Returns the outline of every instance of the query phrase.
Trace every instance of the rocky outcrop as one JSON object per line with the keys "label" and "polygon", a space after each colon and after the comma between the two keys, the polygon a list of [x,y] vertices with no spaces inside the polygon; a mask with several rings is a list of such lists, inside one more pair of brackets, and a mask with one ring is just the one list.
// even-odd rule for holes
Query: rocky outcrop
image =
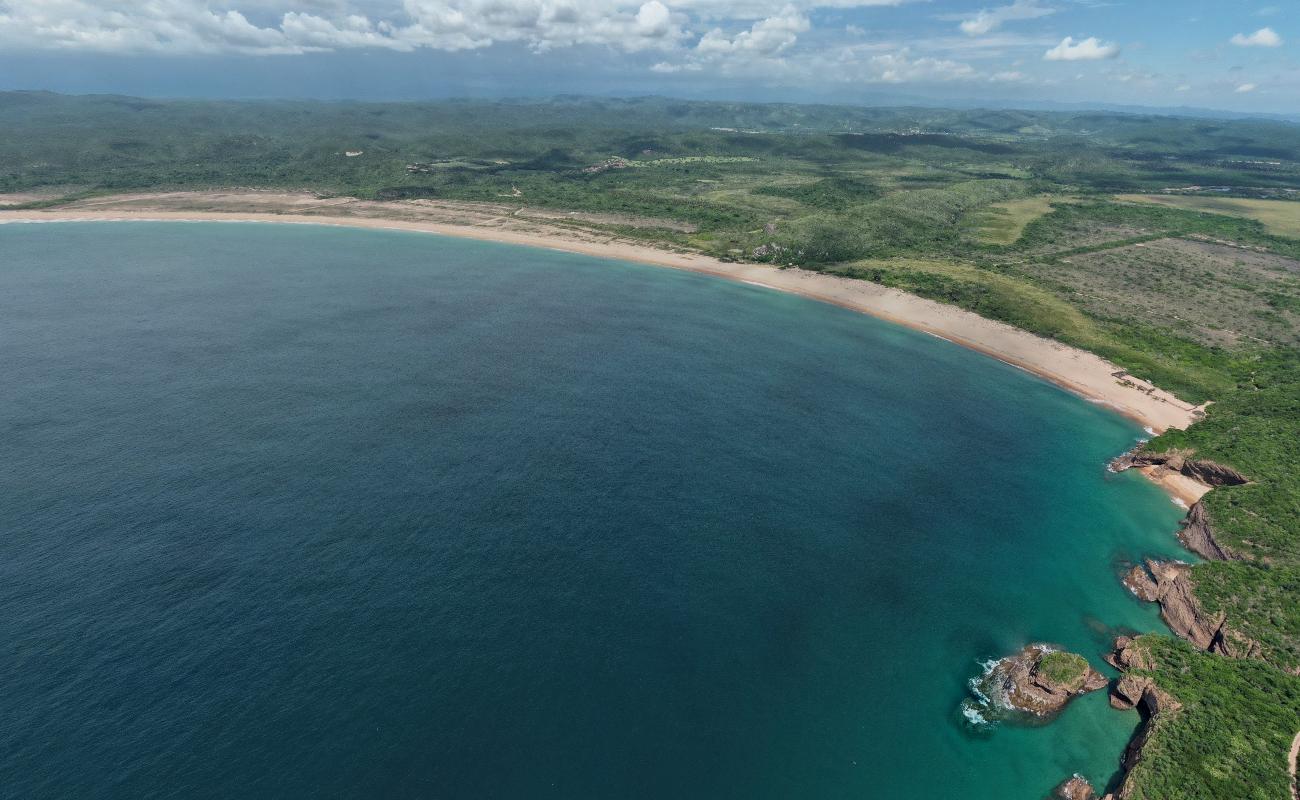
{"label": "rocky outcrop", "polygon": [[1195,596],[1190,576],[1191,566],[1180,563],[1149,560],[1144,564],[1136,565],[1124,579],[1124,583],[1139,599],[1160,604],[1162,618],[1176,634],[1207,651],[1214,648],[1216,640],[1220,638],[1224,617],[1212,617],[1204,612]]}
{"label": "rocky outcrop", "polygon": [[[1133,769],[1141,759],[1143,748],[1155,731],[1181,709],[1181,704],[1171,695],[1158,687],[1152,679],[1126,673],[1111,689],[1110,704],[1117,709],[1137,709],[1142,717],[1142,723],[1127,746],[1121,760],[1124,777],[1118,791],[1106,799],[1126,800],[1135,794],[1131,779]],[[1144,670],[1152,667],[1147,654],[1128,637],[1120,637],[1116,642],[1115,650],[1106,660],[1122,669]]]}
{"label": "rocky outcrop", "polygon": [[[1133,468],[1151,467],[1184,475],[1211,487],[1239,485],[1247,483],[1248,479],[1235,469],[1209,461],[1192,459],[1190,451],[1177,449],[1160,453],[1148,452],[1142,445],[1110,462],[1111,469],[1118,472]],[[1242,560],[1240,556],[1218,542],[1215,537],[1208,510],[1202,501],[1191,506],[1178,535],[1180,540],[1187,549],[1208,560]]]}
{"label": "rocky outcrop", "polygon": [[1208,560],[1226,561],[1231,560],[1244,560],[1239,556],[1220,544],[1215,538],[1208,511],[1202,502],[1197,502],[1192,506],[1183,522],[1178,537],[1183,545],[1192,552]]}
{"label": "rocky outcrop", "polygon": [[1233,468],[1206,460],[1198,460],[1186,459],[1179,467],[1167,462],[1165,466],[1212,487],[1243,485],[1250,481],[1245,476]]}
{"label": "rocky outcrop", "polygon": [[1149,560],[1142,564],[1134,566],[1122,581],[1140,599],[1160,604],[1162,618],[1174,633],[1204,650],[1235,658],[1256,655],[1259,645],[1231,632],[1226,628],[1227,614],[1211,615],[1204,611],[1195,595],[1190,566],[1182,563]]}
{"label": "rocky outcrop", "polygon": [[1095,800],[1096,794],[1090,783],[1081,776],[1076,774],[1060,784],[1055,788],[1050,796],[1051,800]]}
{"label": "rocky outcrop", "polygon": [[1133,450],[1113,460],[1110,465],[1112,470],[1119,472],[1132,468],[1157,467],[1182,474],[1211,487],[1241,485],[1249,482],[1248,478],[1233,468],[1210,461],[1193,459],[1191,451],[1178,449],[1157,453],[1146,450],[1143,444]]}
{"label": "rocky outcrop", "polygon": [[1154,664],[1149,659],[1145,651],[1133,645],[1133,638],[1126,636],[1120,636],[1116,639],[1113,651],[1104,657],[1108,664],[1123,672],[1133,669],[1142,670],[1148,670],[1154,668]]}
{"label": "rocky outcrop", "polygon": [[1010,709],[1038,716],[1047,716],[1060,712],[1072,698],[1105,687],[1108,682],[1106,678],[1090,666],[1082,656],[1062,652],[1044,644],[1032,644],[1015,654],[995,663],[985,679],[987,694],[997,694]]}

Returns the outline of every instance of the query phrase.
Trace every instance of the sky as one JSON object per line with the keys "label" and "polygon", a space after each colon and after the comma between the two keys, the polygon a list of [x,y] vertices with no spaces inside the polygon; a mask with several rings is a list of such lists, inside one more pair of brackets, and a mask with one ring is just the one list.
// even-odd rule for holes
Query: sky
{"label": "sky", "polygon": [[1175,106],[1300,115],[1300,2],[1294,0],[1008,0],[999,4],[964,0],[294,0],[0,0],[0,88],[202,97],[299,97],[391,100],[462,96],[515,97],[563,94],[639,95],[820,102],[929,102]]}

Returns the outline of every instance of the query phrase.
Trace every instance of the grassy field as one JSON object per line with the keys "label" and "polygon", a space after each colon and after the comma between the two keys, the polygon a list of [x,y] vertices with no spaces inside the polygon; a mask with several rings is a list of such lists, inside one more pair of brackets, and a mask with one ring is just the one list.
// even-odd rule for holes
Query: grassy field
{"label": "grassy field", "polygon": [[1118,195],[1116,199],[1125,202],[1150,203],[1170,207],[1245,218],[1255,220],[1263,224],[1268,231],[1279,236],[1300,237],[1300,199],[1293,201],[1193,195],[1150,195],[1126,194]]}
{"label": "grassy field", "polygon": [[992,204],[974,216],[973,223],[976,241],[986,244],[1004,246],[1014,244],[1021,236],[1025,228],[1029,223],[1050,212],[1052,208],[1052,198],[1046,195]]}
{"label": "grassy field", "polygon": [[[1258,659],[1233,663],[1163,638],[1151,638],[1157,680],[1184,703],[1184,712],[1160,726],[1134,778],[1140,798],[1155,799],[1284,797],[1281,737],[1289,723],[1300,729],[1295,670],[1300,669],[1300,293],[1300,202],[1257,199],[1300,187],[1300,126],[1276,122],[1204,120],[1088,112],[965,111],[685,102],[662,98],[406,104],[192,102],[0,92],[0,194],[11,193],[14,205],[55,206],[70,199],[130,191],[240,187],[288,189],[385,201],[429,199],[480,202],[722,258],[822,270],[893,286],[1092,351],[1191,402],[1215,401],[1203,423],[1153,439],[1152,449],[1184,448],[1245,473],[1252,483],[1214,490],[1204,501],[1217,537],[1244,560],[1198,564],[1192,572],[1198,598],[1208,611],[1225,614],[1228,635],[1257,644]],[[1161,194],[1166,187],[1223,185],[1256,197]]]}

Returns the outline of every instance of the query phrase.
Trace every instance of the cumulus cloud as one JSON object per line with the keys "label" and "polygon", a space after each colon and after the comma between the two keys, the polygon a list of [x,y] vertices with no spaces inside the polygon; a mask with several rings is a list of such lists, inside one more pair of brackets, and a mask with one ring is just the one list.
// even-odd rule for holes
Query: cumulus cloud
{"label": "cumulus cloud", "polygon": [[720,27],[711,28],[678,60],[661,62],[652,66],[650,70],[661,73],[694,72],[706,68],[728,74],[743,74],[754,75],[788,71],[781,56],[797,43],[799,35],[809,30],[811,26],[810,20],[792,4],[777,13],[754,22],[747,28],[731,33],[726,32]]}
{"label": "cumulus cloud", "polygon": [[1120,52],[1120,47],[1112,43],[1103,43],[1094,36],[1077,42],[1071,37],[1067,36],[1059,44],[1045,52],[1044,59],[1051,61],[1068,61],[1103,60],[1117,57]]}
{"label": "cumulus cloud", "polygon": [[1233,45],[1245,47],[1279,47],[1283,42],[1282,38],[1268,26],[1249,34],[1236,33],[1230,40]]}
{"label": "cumulus cloud", "polygon": [[[1054,13],[1047,0],[985,0],[1004,3],[975,13],[942,18],[961,23],[961,34],[944,24],[946,36],[911,36],[905,40],[873,40],[864,18],[850,25],[842,14],[817,15],[816,10],[895,6],[920,0],[327,0],[0,0],[0,51],[75,50],[108,53],[275,55],[357,49],[468,51],[506,43],[540,52],[578,46],[609,48],[620,53],[654,54],[629,60],[659,73],[708,72],[787,85],[875,83],[1042,82],[1014,58],[1047,50],[1045,59],[1066,61],[1113,58],[1119,46],[1089,39],[1027,37],[999,29],[1013,21],[1034,19]],[[825,19],[834,23],[812,35],[815,21]]]}
{"label": "cumulus cloud", "polygon": [[112,0],[0,0],[0,46],[9,49],[52,49],[112,52],[285,54],[351,48],[415,49],[424,47],[452,51],[485,47],[497,42],[523,42],[537,49],[582,44],[604,45],[628,51],[673,46],[686,36],[684,14],[674,14],[662,0],[429,0],[377,0],[362,7],[345,0],[154,0],[130,4]]}
{"label": "cumulus cloud", "polygon": [[972,17],[962,18],[959,27],[963,33],[973,36],[981,36],[997,30],[1006,22],[1020,20],[1034,19],[1054,14],[1055,10],[1038,4],[1037,0],[1016,0],[1012,4],[989,9],[983,9]]}
{"label": "cumulus cloud", "polygon": [[876,55],[867,60],[860,76],[863,80],[886,83],[923,82],[940,82],[969,80],[977,77],[976,69],[966,63],[930,57],[913,58],[909,50],[904,48],[896,52]]}
{"label": "cumulus cloud", "polygon": [[715,28],[706,33],[696,45],[695,52],[704,57],[739,53],[763,56],[773,56],[787,49],[795,43],[799,34],[809,30],[811,21],[792,6],[787,6],[778,14],[761,20],[753,24],[750,29],[743,31],[730,38],[720,29]]}

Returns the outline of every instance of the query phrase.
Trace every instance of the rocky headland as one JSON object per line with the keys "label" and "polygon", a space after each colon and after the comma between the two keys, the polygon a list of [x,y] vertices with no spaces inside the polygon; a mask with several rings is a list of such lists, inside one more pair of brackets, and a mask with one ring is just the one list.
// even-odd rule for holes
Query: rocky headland
{"label": "rocky headland", "polygon": [[[1121,776],[1117,791],[1105,795],[1101,800],[1127,800],[1133,796],[1136,788],[1130,778],[1133,769],[1142,756],[1143,749],[1149,739],[1175,714],[1181,709],[1181,704],[1171,695],[1158,687],[1152,679],[1134,673],[1151,670],[1156,666],[1145,651],[1131,637],[1121,636],[1116,639],[1114,650],[1106,656],[1106,661],[1124,674],[1110,689],[1109,700],[1111,707],[1120,710],[1137,710],[1142,721],[1121,757]],[[1082,776],[1076,775],[1058,785],[1051,796],[1055,800],[1094,800],[1097,796],[1093,787]]]}
{"label": "rocky headland", "polygon": [[1160,604],[1162,618],[1174,633],[1204,650],[1235,658],[1257,655],[1258,644],[1229,629],[1226,613],[1211,614],[1205,611],[1196,597],[1191,566],[1184,563],[1149,560],[1144,563],[1136,565],[1125,575],[1123,582],[1139,599]]}
{"label": "rocky headland", "polygon": [[1211,487],[1230,485],[1241,485],[1249,482],[1248,478],[1233,468],[1218,464],[1212,461],[1193,459],[1194,451],[1175,449],[1163,452],[1151,452],[1144,444],[1111,461],[1111,468],[1117,472],[1132,468],[1154,467],[1184,475]]}
{"label": "rocky headland", "polygon": [[[1208,488],[1249,484],[1248,478],[1232,468],[1211,461],[1194,459],[1191,451],[1177,449],[1159,453],[1147,451],[1144,444],[1113,460],[1109,466],[1115,473],[1131,469],[1149,469],[1152,477],[1158,480],[1162,473],[1175,473],[1191,479]],[[1218,561],[1241,560],[1239,556],[1216,540],[1208,511],[1203,502],[1195,502],[1191,506],[1178,534],[1181,543],[1189,550],[1205,559]]]}
{"label": "rocky headland", "polygon": [[[1148,560],[1133,567],[1123,578],[1124,583],[1139,599],[1160,604],[1162,618],[1174,633],[1204,650],[1235,658],[1254,656],[1258,653],[1259,645],[1229,628],[1226,613],[1210,614],[1204,610],[1196,596],[1192,566],[1183,563]],[[1152,468],[1180,473],[1210,487],[1242,485],[1250,481],[1237,470],[1211,461],[1194,459],[1191,451],[1177,449],[1157,453],[1140,446],[1111,462],[1111,468],[1117,472],[1132,468]],[[1181,542],[1188,550],[1209,561],[1241,560],[1240,556],[1217,540],[1209,511],[1203,502],[1197,502],[1189,509],[1178,535]]]}
{"label": "rocky headland", "polygon": [[1144,745],[1168,719],[1180,710],[1181,705],[1174,697],[1162,690],[1149,678],[1132,675],[1131,671],[1149,670],[1154,667],[1147,655],[1131,638],[1121,636],[1116,641],[1114,650],[1107,658],[1108,662],[1125,673],[1112,688],[1109,699],[1112,707],[1122,710],[1138,709],[1142,721],[1122,756],[1121,765],[1124,775],[1117,792],[1106,797],[1124,800],[1132,796],[1135,788],[1130,778],[1133,768],[1141,758]]}
{"label": "rocky headland", "polygon": [[[1228,629],[1226,614],[1208,614],[1196,597],[1191,565],[1182,562],[1147,560],[1132,567],[1122,581],[1139,599],[1160,604],[1162,618],[1175,634],[1203,650],[1234,658],[1254,656],[1259,645]],[[1121,757],[1121,780],[1115,792],[1106,794],[1101,800],[1127,800],[1137,791],[1130,777],[1148,741],[1181,707],[1176,699],[1140,673],[1154,668],[1146,652],[1129,637],[1120,636],[1106,661],[1124,674],[1110,689],[1109,700],[1112,708],[1138,711],[1142,721]],[[1144,444],[1111,461],[1110,468],[1116,472],[1139,468],[1156,482],[1171,488],[1162,478],[1177,474],[1203,486],[1193,497],[1198,497],[1209,488],[1247,484],[1250,480],[1235,469],[1211,461],[1195,459],[1191,450],[1149,451]],[[1186,548],[1202,558],[1215,561],[1241,560],[1240,556],[1218,541],[1206,505],[1198,500],[1191,504],[1177,537]],[[1077,774],[1059,784],[1052,792],[1052,800],[1095,800],[1098,796],[1092,784]]]}
{"label": "rocky headland", "polygon": [[[1124,583],[1138,598],[1160,604],[1162,618],[1174,633],[1204,650],[1235,658],[1250,657],[1258,654],[1259,644],[1230,629],[1226,613],[1210,614],[1204,610],[1196,596],[1192,566],[1183,563],[1148,560],[1133,567],[1123,578]],[[1114,460],[1110,467],[1117,472],[1132,468],[1153,468],[1180,473],[1210,487],[1243,485],[1250,482],[1247,477],[1234,469],[1211,461],[1194,459],[1192,451],[1176,449],[1164,452],[1149,452],[1143,445]],[[1216,538],[1210,514],[1203,501],[1191,505],[1177,537],[1188,550],[1209,561],[1244,560]]]}

